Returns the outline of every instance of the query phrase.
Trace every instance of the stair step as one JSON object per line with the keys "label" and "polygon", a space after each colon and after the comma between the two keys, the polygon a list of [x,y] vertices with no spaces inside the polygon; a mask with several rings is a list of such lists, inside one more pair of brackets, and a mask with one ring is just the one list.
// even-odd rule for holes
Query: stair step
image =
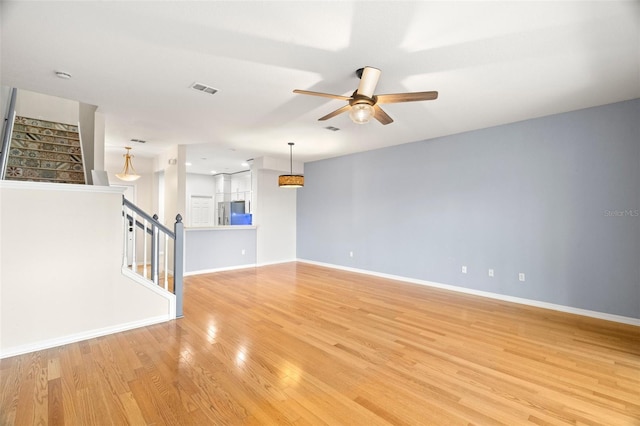
{"label": "stair step", "polygon": [[78,126],[74,125],[18,116],[15,120],[9,152],[8,162],[5,179],[14,180],[82,184],[86,184],[79,131]]}

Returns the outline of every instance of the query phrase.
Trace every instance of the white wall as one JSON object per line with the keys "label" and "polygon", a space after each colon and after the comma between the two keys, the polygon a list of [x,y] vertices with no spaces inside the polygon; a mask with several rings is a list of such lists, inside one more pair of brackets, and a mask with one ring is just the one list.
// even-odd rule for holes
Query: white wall
{"label": "white wall", "polygon": [[77,125],[79,121],[79,102],[19,89],[16,101],[16,112],[18,116],[22,116],[49,121],[68,124]]}
{"label": "white wall", "polygon": [[79,116],[80,128],[79,126],[84,165],[86,172],[87,184],[93,184],[92,179],[91,170],[96,169],[94,162],[96,145],[95,147],[95,115],[97,107],[96,106],[83,103],[79,103]]}
{"label": "white wall", "polygon": [[0,186],[0,200],[2,204],[2,215],[0,219],[0,357],[8,356],[88,338],[93,336],[161,321],[169,318],[169,300],[142,285],[129,280],[121,272],[123,235],[122,224],[121,193],[114,188],[77,185],[64,185],[1,181]]}
{"label": "white wall", "polygon": [[198,196],[215,196],[215,188],[214,177],[210,175],[197,174],[191,173],[187,173],[186,178],[186,188],[187,198],[193,195]]}
{"label": "white wall", "polygon": [[9,105],[11,90],[11,88],[7,86],[0,86],[0,117],[4,120],[6,116]]}
{"label": "white wall", "polygon": [[93,162],[95,170],[105,170],[105,148],[104,150],[105,142],[105,126],[106,126],[104,114],[96,111],[94,119],[94,157]]}
{"label": "white wall", "polygon": [[121,152],[117,151],[110,151],[105,153],[104,160],[104,168],[107,172],[109,180],[110,186],[134,186],[136,195],[135,204],[146,212],[152,215],[157,212],[153,212],[153,192],[154,186],[153,163],[153,159],[137,156],[134,149],[130,152],[133,156],[132,163],[137,173],[141,176],[138,180],[131,182],[126,182],[117,178],[115,174],[122,172],[124,164],[124,157],[125,151],[123,147]]}
{"label": "white wall", "polygon": [[281,173],[274,170],[261,169],[253,172],[257,175],[256,184],[256,203],[257,247],[257,265],[296,260],[296,189],[278,187],[278,177]]}
{"label": "white wall", "polygon": [[165,202],[164,200],[165,196],[164,181],[164,170],[160,171],[153,171],[152,190],[152,211],[157,214],[161,223],[164,223],[165,219],[164,210],[165,206]]}
{"label": "white wall", "polygon": [[[162,156],[168,158],[164,163],[164,181],[165,221],[165,225],[172,230],[175,223],[176,214],[180,214],[184,218],[186,210],[186,168],[185,164],[186,158],[186,146],[182,145],[177,145],[168,149]],[[176,164],[169,164],[170,160]]]}
{"label": "white wall", "polygon": [[[124,164],[124,154],[125,150],[123,148],[122,152],[112,151],[105,153],[105,169],[107,172],[110,186],[117,188],[133,187],[134,199],[130,199],[130,193],[127,197],[144,211],[152,216],[157,213],[153,208],[153,191],[154,189],[153,160],[149,158],[138,157],[132,152],[133,157],[132,162],[137,173],[141,176],[138,180],[130,182],[126,182],[119,179],[114,175],[122,171]],[[144,246],[141,244],[136,244],[136,257],[141,263],[144,255]],[[138,239],[142,235],[143,231],[137,228],[136,229]],[[147,246],[147,259],[149,259],[151,247]]]}

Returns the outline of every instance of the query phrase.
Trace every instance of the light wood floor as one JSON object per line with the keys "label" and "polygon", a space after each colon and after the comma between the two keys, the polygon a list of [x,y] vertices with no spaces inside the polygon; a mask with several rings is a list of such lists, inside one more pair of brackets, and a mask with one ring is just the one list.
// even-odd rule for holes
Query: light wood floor
{"label": "light wood floor", "polygon": [[640,328],[538,309],[304,264],[291,263],[187,278],[183,319],[0,361],[0,425],[62,424],[75,425],[160,425],[319,424],[340,425],[416,424],[425,425],[474,424],[537,424],[640,425]]}

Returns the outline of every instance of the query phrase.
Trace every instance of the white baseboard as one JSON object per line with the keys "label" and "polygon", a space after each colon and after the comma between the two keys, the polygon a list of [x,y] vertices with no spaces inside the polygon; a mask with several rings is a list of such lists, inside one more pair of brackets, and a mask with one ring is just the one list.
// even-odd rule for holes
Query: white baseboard
{"label": "white baseboard", "polygon": [[254,264],[245,264],[243,265],[239,265],[227,267],[218,268],[202,270],[198,270],[194,271],[184,272],[183,276],[189,276],[205,274],[217,272],[229,271],[234,270],[252,268],[254,268],[258,265]]}
{"label": "white baseboard", "polygon": [[297,259],[297,261],[314,265],[384,278],[432,287],[452,291],[520,304],[563,312],[636,326],[640,326],[640,319],[595,311],[550,303],[529,299],[472,289],[451,285],[388,274],[338,265],[302,259]]}
{"label": "white baseboard", "polygon": [[255,265],[258,267],[273,265],[287,263],[295,262],[298,260],[294,258],[293,259],[283,260],[268,262],[263,262]]}
{"label": "white baseboard", "polygon": [[205,274],[219,272],[259,267],[279,264],[286,263],[296,262],[298,260],[294,258],[295,259],[281,260],[277,261],[267,262],[252,264],[248,264],[226,267],[210,269],[185,272],[183,276],[189,276]]}
{"label": "white baseboard", "polygon": [[167,316],[159,316],[157,317],[149,318],[142,320],[96,329],[52,339],[45,340],[25,345],[18,346],[6,349],[0,352],[0,359],[51,348],[111,334],[125,331],[141,327],[148,326],[168,321],[172,319]]}

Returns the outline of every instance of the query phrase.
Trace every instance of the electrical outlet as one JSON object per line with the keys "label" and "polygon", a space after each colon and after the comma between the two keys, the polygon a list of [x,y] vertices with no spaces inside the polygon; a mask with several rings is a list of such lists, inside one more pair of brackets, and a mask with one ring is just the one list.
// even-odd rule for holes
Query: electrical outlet
{"label": "electrical outlet", "polygon": [[519,273],[518,276],[519,281],[524,282],[525,280],[525,274],[523,273]]}
{"label": "electrical outlet", "polygon": [[242,255],[245,255],[246,252],[245,249],[242,249],[241,252]]}
{"label": "electrical outlet", "polygon": [[461,271],[463,274],[467,274],[467,266],[462,266]]}
{"label": "electrical outlet", "polygon": [[488,276],[490,277],[494,277],[494,269],[489,269],[488,272]]}
{"label": "electrical outlet", "polygon": [[349,257],[352,258],[354,257],[354,255],[353,251],[350,251],[349,253]]}

